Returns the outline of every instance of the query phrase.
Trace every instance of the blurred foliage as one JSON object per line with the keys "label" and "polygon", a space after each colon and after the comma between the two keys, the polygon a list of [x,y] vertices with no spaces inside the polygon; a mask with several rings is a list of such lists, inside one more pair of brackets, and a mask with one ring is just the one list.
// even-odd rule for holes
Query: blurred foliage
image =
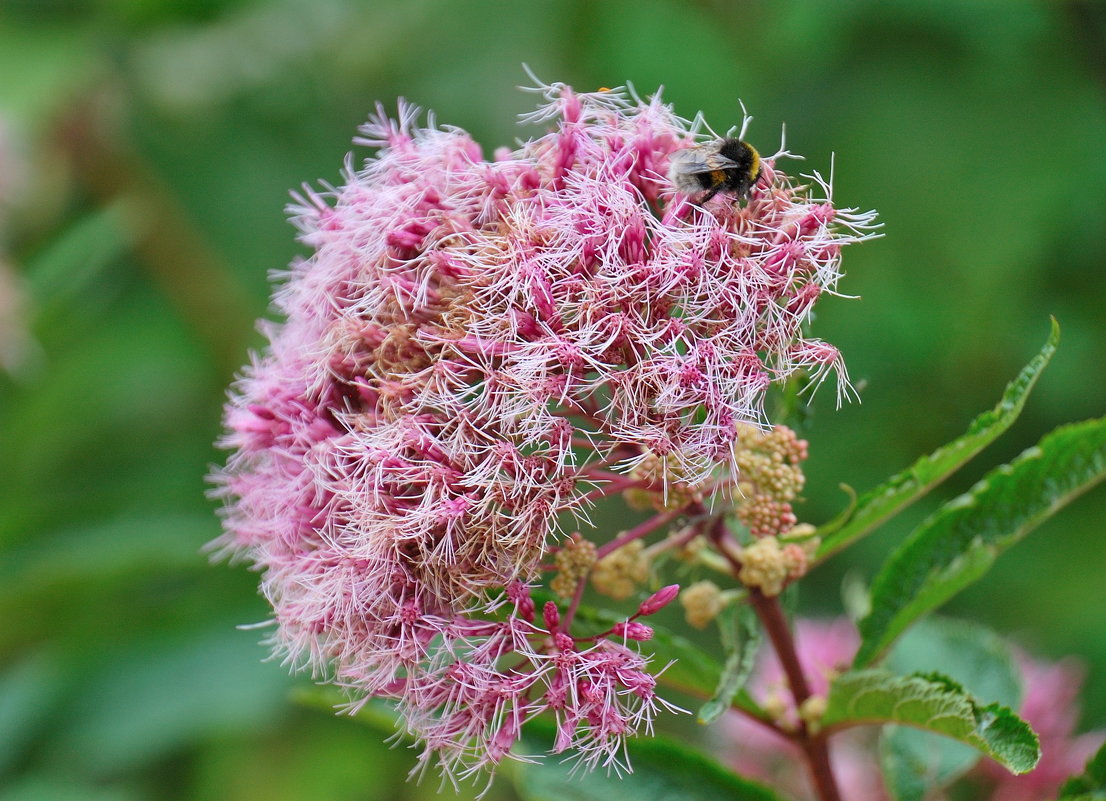
{"label": "blurred foliage", "polygon": [[[263,659],[258,631],[234,629],[267,615],[250,572],[209,566],[200,548],[219,531],[213,504],[203,496],[225,386],[259,340],[251,321],[267,312],[268,276],[299,252],[281,212],[287,190],[305,180],[335,180],[355,129],[376,102],[407,96],[493,147],[527,134],[512,124],[533,98],[515,91],[527,62],[540,77],[589,88],[631,81],[644,94],[660,86],[685,117],[701,109],[718,129],[739,119],[739,97],[757,117],[748,137],[770,151],[785,120],[788,146],[824,174],[833,167],[838,201],[880,210],[887,237],[846,254],[846,291],[864,299],[823,301],[815,333],[843,348],[864,400],[835,414],[828,391],[815,400],[804,519],[825,522],[846,503],[839,481],[864,490],[960,432],[1035,351],[1054,314],[1065,332],[1060,349],[1018,424],[985,455],[986,465],[1009,459],[1059,423],[1101,415],[1106,406],[1104,300],[1106,293],[1106,6],[1092,2],[850,0],[846,2],[551,0],[509,4],[484,0],[314,0],[0,0],[0,354],[0,801],[194,799],[409,799],[433,796],[437,780],[403,784],[412,755],[383,745],[380,733],[289,702],[289,688],[308,682]],[[953,605],[1052,657],[1075,653],[1089,665],[1085,726],[1106,725],[1106,551],[1098,544],[1106,494],[1099,489],[1001,559],[989,578]],[[835,611],[844,563],[859,559],[866,571],[927,512],[983,474],[983,463],[844,557],[837,557],[804,584],[803,609]]]}

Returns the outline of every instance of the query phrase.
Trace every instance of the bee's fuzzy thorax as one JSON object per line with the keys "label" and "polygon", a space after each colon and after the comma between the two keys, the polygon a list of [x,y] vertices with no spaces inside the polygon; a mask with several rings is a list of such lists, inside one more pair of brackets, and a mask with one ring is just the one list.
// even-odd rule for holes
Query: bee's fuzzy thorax
{"label": "bee's fuzzy thorax", "polygon": [[678,192],[691,196],[702,195],[695,200],[700,203],[704,203],[720,193],[731,195],[739,200],[744,200],[758,179],[761,168],[760,156],[754,147],[737,138],[727,138],[710,143],[678,150],[671,155],[668,177]]}

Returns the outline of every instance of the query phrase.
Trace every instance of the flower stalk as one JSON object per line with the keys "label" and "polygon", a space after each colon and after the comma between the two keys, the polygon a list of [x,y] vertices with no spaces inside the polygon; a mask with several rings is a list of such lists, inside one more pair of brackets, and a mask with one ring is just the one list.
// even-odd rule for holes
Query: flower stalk
{"label": "flower stalk", "polygon": [[[778,597],[765,595],[760,589],[753,588],[750,592],[749,599],[774,649],[787,678],[796,708],[802,709],[812,696],[807,680],[801,666],[792,633],[778,601]],[[841,797],[830,760],[827,732],[812,731],[807,720],[800,716],[799,725],[795,738],[805,755],[812,781],[820,801],[840,801]]]}
{"label": "flower stalk", "polygon": [[[796,710],[802,710],[812,698],[809,682],[802,668],[792,632],[778,600],[778,594],[767,595],[760,587],[749,587],[748,600],[766,633],[784,673]],[[813,785],[820,801],[842,801],[829,756],[828,732],[813,729],[806,718],[800,714],[796,729],[786,735],[800,747],[805,758]],[[744,566],[735,551],[739,550],[733,533],[726,527],[723,518],[717,518],[711,530],[711,536],[730,565],[734,577],[743,574]]]}

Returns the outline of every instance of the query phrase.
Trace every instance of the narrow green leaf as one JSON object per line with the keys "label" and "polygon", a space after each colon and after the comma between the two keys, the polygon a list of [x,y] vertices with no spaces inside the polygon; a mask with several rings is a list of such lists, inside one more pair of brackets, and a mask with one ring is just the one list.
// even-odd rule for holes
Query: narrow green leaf
{"label": "narrow green leaf", "polygon": [[761,632],[755,613],[748,603],[729,607],[719,615],[718,620],[723,646],[728,654],[713,697],[699,709],[698,719],[701,724],[711,724],[731,707],[738,693],[745,685],[753,669],[761,641]]}
{"label": "narrow green leaf", "polygon": [[[893,672],[901,675],[938,669],[953,674],[974,697],[992,699],[1015,710],[1021,703],[1021,677],[1009,648],[1003,639],[985,627],[971,622],[930,617],[910,629],[895,645],[888,656],[887,665]],[[934,790],[948,785],[974,766],[981,754],[969,745],[926,731],[906,726],[886,726],[880,737],[880,756],[886,789],[895,801],[921,801],[932,796]]]}
{"label": "narrow green leaf", "polygon": [[912,465],[883,484],[862,494],[854,503],[851,514],[841,517],[822,527],[817,533],[822,541],[814,559],[821,561],[874,530],[882,523],[918,499],[958,469],[999,436],[1017,419],[1035,383],[1055,352],[1059,339],[1059,326],[1053,317],[1049,337],[1041,350],[1008,385],[998,405],[976,417],[963,435],[928,455],[921,457]]}
{"label": "narrow green leaf", "polygon": [[56,721],[67,713],[71,704],[67,693],[72,679],[66,676],[60,657],[43,647],[38,653],[28,654],[0,670],[0,777],[8,776],[9,770],[19,763],[38,738],[52,736],[56,728]]}
{"label": "narrow green leaf", "polygon": [[865,724],[902,724],[938,733],[972,746],[1018,775],[1031,770],[1040,758],[1039,741],[1030,727],[1007,708],[998,704],[982,705],[955,682],[938,674],[899,676],[883,670],[876,669],[845,673],[831,684],[826,712],[822,720],[822,728],[842,728]]}
{"label": "narrow green leaf", "polygon": [[104,275],[132,244],[132,235],[128,230],[122,204],[116,203],[89,214],[72,224],[52,239],[26,266],[27,283],[40,314],[53,314],[69,304],[86,298],[89,288],[104,280]]}
{"label": "narrow green leaf", "polygon": [[[719,801],[784,801],[773,790],[734,774],[700,753],[664,737],[630,740],[627,745],[627,756],[633,772],[610,772],[602,769],[587,773],[573,770],[573,765],[547,758],[533,763],[512,763],[507,771],[512,778],[519,796],[525,801],[609,801],[626,798],[642,801]],[[527,740],[530,753],[547,751],[549,744]]]}
{"label": "narrow green leaf", "polygon": [[[394,702],[383,698],[370,698],[350,717],[359,724],[404,742],[414,741],[402,727],[402,720],[396,711]],[[343,713],[350,703],[350,697],[343,691],[334,685],[315,685],[295,686],[290,693],[291,700],[298,705],[335,715]]]}
{"label": "narrow green leaf", "polygon": [[914,621],[942,604],[956,593],[983,575],[1002,551],[1011,546],[1064,505],[1106,477],[1106,418],[1058,427],[1008,465],[994,469],[967,493],[944,505],[909,536],[890,557],[872,584],[872,611],[859,624],[862,642],[854,663],[857,668],[869,665]]}
{"label": "narrow green leaf", "polygon": [[1062,786],[1059,793],[1058,801],[1106,801],[1106,744],[1104,744],[1088,762],[1083,773],[1068,779]]}

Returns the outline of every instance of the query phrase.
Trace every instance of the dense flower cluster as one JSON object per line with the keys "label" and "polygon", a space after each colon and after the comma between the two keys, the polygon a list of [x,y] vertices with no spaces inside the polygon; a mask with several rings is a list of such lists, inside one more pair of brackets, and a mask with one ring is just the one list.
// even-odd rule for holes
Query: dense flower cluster
{"label": "dense flower cluster", "polygon": [[616,763],[625,736],[648,728],[660,706],[646,659],[626,642],[647,639],[647,626],[631,619],[601,636],[574,637],[554,604],[537,613],[530,589],[538,581],[542,557],[570,530],[587,523],[587,504],[631,488],[664,493],[677,485],[696,488],[682,504],[736,487],[735,447],[746,425],[765,425],[762,403],[768,386],[803,371],[818,380],[835,370],[843,393],[848,381],[837,349],[802,332],[816,299],[836,288],[842,246],[864,239],[873,215],[835,208],[820,176],[801,186],[768,157],[745,205],[721,194],[703,207],[676,193],[665,177],[671,153],[696,143],[700,126],[678,118],[667,105],[612,90],[580,95],[560,84],[541,88],[546,102],[527,121],[552,127],[547,134],[488,160],[465,131],[416,125],[417,109],[401,104],[396,121],[379,112],[361,131],[360,143],[379,149],[359,170],[347,164],[344,187],[303,191],[290,212],[313,256],[292,266],[274,299],[283,323],[262,325],[270,344],[237,382],[226,412],[228,464],[214,476],[227,510],[219,551],[252,562],[274,611],[276,651],[347,688],[356,700],[380,695],[396,699],[409,732],[424,745],[423,758],[453,776],[496,764],[517,740],[524,721],[547,709],[559,720],[554,752],[578,748],[586,765]]}

